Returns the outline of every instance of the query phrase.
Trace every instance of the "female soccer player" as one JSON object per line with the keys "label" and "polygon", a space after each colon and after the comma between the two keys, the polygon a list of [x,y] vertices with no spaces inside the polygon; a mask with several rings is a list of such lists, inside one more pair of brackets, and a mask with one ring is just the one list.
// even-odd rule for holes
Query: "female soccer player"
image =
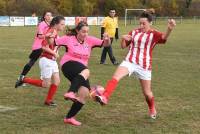
{"label": "female soccer player", "polygon": [[[62,45],[66,47],[68,51],[66,52],[62,58],[60,63],[62,67],[61,68],[64,75],[71,83],[71,85],[67,93],[64,94],[64,98],[67,99],[71,100],[75,103],[73,103],[71,108],[68,113],[64,119],[64,122],[70,124],[78,126],[82,124],[81,123],[77,121],[74,117],[81,109],[85,103],[85,99],[84,97],[88,95],[90,88],[89,78],[90,74],[88,67],[87,67],[91,52],[93,48],[98,47],[109,45],[110,41],[110,40],[107,34],[104,34],[103,40],[101,40],[95,37],[89,36],[88,37],[89,28],[86,22],[81,22],[77,24],[76,28],[68,31],[67,35],[64,36],[55,40],[55,44],[59,46]],[[82,91],[81,90],[79,98],[76,96],[78,91],[80,87],[86,89]]]}
{"label": "female soccer player", "polygon": [[22,80],[26,74],[30,71],[31,68],[40,56],[42,52],[42,46],[41,44],[44,39],[44,38],[49,36],[47,33],[45,36],[44,32],[45,34],[46,32],[49,27],[49,25],[51,21],[52,17],[52,13],[49,11],[45,11],[43,15],[42,20],[38,25],[37,27],[37,31],[35,37],[34,42],[32,46],[32,51],[30,55],[29,56],[30,61],[29,59],[29,61],[24,67],[19,77],[16,82],[15,87],[16,88],[21,85],[22,85]]}
{"label": "female soccer player", "polygon": [[53,18],[50,24],[50,28],[47,30],[46,34],[49,34],[49,37],[45,37],[47,38],[42,42],[42,49],[43,51],[39,60],[39,64],[41,73],[41,79],[34,79],[26,77],[25,76],[22,80],[22,83],[26,83],[40,87],[45,87],[45,88],[49,87],[48,95],[47,96],[45,101],[45,105],[52,106],[56,106],[56,105],[53,101],[53,97],[55,94],[58,86],[60,82],[59,71],[58,66],[56,60],[59,56],[57,52],[57,48],[58,49],[54,44],[49,44],[50,40],[55,40],[53,39],[57,38],[57,32],[60,31],[64,30],[65,26],[65,20],[63,16],[57,16]]}
{"label": "female soccer player", "polygon": [[139,28],[132,30],[128,35],[124,35],[122,36],[121,47],[125,48],[129,46],[129,51],[125,59],[120,65],[115,72],[111,80],[109,80],[106,86],[105,91],[101,96],[96,95],[96,100],[101,104],[103,105],[108,103],[108,100],[115,89],[118,83],[121,79],[127,75],[129,75],[133,74],[137,77],[139,78],[144,96],[145,96],[149,109],[149,113],[151,118],[156,118],[156,111],[154,101],[154,97],[151,88],[151,80],[152,58],[152,51],[156,44],[161,44],[165,43],[168,37],[175,26],[176,24],[174,20],[172,19],[168,20],[168,24],[166,33],[162,33],[155,30],[155,29],[151,28],[152,19],[152,15],[146,11],[141,14],[139,21]]}

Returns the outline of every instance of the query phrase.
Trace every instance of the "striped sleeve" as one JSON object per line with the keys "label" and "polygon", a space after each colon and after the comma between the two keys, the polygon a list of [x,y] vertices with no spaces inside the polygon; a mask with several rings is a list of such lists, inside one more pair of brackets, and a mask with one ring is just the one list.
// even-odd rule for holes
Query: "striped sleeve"
{"label": "striped sleeve", "polygon": [[153,41],[157,44],[164,44],[166,41],[166,39],[162,39],[163,33],[160,32],[155,30],[153,33],[154,33],[154,37]]}

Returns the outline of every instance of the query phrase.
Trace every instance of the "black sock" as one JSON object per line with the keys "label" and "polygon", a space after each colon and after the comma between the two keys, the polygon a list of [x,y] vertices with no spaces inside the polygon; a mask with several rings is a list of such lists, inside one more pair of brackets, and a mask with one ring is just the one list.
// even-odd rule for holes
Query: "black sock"
{"label": "black sock", "polygon": [[30,70],[32,66],[29,66],[27,63],[24,67],[23,71],[22,71],[21,75],[24,75],[25,76]]}
{"label": "black sock", "polygon": [[85,80],[85,81],[82,86],[83,86],[89,89],[90,91],[91,89],[89,79]]}
{"label": "black sock", "polygon": [[22,72],[21,75],[25,75],[24,76],[29,72],[31,68],[34,64],[36,61],[34,60],[30,60],[29,63],[27,63],[24,67]]}
{"label": "black sock", "polygon": [[69,91],[76,92],[78,92],[78,90],[83,84],[84,86],[85,81],[86,81],[82,75],[78,75],[72,80],[71,85],[69,89]]}
{"label": "black sock", "polygon": [[74,102],[72,105],[70,110],[66,116],[66,118],[70,118],[73,117],[80,111],[84,104],[81,104],[83,103],[76,101],[78,102]]}

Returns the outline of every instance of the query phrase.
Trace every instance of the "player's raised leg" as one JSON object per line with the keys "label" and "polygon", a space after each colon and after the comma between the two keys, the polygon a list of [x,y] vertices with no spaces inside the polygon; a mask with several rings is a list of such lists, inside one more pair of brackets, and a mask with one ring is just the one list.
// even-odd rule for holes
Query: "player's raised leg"
{"label": "player's raised leg", "polygon": [[39,87],[48,87],[45,85],[47,85],[45,81],[40,79],[36,79],[28,77],[24,77],[22,80],[22,83],[25,83]]}
{"label": "player's raised leg", "polygon": [[119,81],[125,76],[129,74],[129,72],[128,68],[121,66],[119,66],[115,72],[111,80],[108,81],[105,88],[105,91],[102,96],[98,95],[96,97],[96,101],[100,103],[102,105],[103,105],[107,104],[110,97],[116,88]]}
{"label": "player's raised leg", "polygon": [[[48,88],[49,88],[49,90],[46,98],[44,104],[50,106],[56,106],[56,103],[53,102],[53,98],[56,92],[60,81],[59,76],[58,72],[57,74],[56,72],[52,77],[52,79],[51,81],[51,78],[44,78],[43,76],[42,80],[40,79],[35,79],[27,77],[24,77],[22,81],[24,83],[25,83],[39,87]],[[51,82],[52,80],[53,80],[53,82]]]}
{"label": "player's raised leg", "polygon": [[74,61],[70,61],[66,63],[65,63],[62,68],[63,73],[65,76],[66,77],[70,80],[71,84],[69,90],[64,94],[64,98],[67,100],[77,101],[76,94],[81,86],[83,86],[86,81],[88,78],[90,74],[90,72],[88,68],[84,65],[78,62]]}
{"label": "player's raised leg", "polygon": [[29,62],[25,65],[19,77],[16,82],[15,87],[16,88],[22,85],[23,84],[23,80],[25,76],[30,70],[37,60],[37,58],[38,60],[42,52],[42,49],[36,49],[38,50],[33,50],[29,57],[30,58]]}

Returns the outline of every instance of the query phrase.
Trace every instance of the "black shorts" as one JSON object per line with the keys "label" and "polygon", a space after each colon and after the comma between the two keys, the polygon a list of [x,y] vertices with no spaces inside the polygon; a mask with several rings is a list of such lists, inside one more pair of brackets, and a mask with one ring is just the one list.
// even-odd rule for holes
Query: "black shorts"
{"label": "black shorts", "polygon": [[30,59],[33,60],[37,60],[40,56],[43,50],[42,49],[42,48],[34,50],[33,50],[29,56]]}
{"label": "black shorts", "polygon": [[[88,69],[86,66],[79,62],[75,61],[69,61],[63,64],[61,69],[64,75],[70,82],[85,69]],[[85,84],[83,86],[89,89],[90,91],[90,84],[88,79],[87,79]]]}

